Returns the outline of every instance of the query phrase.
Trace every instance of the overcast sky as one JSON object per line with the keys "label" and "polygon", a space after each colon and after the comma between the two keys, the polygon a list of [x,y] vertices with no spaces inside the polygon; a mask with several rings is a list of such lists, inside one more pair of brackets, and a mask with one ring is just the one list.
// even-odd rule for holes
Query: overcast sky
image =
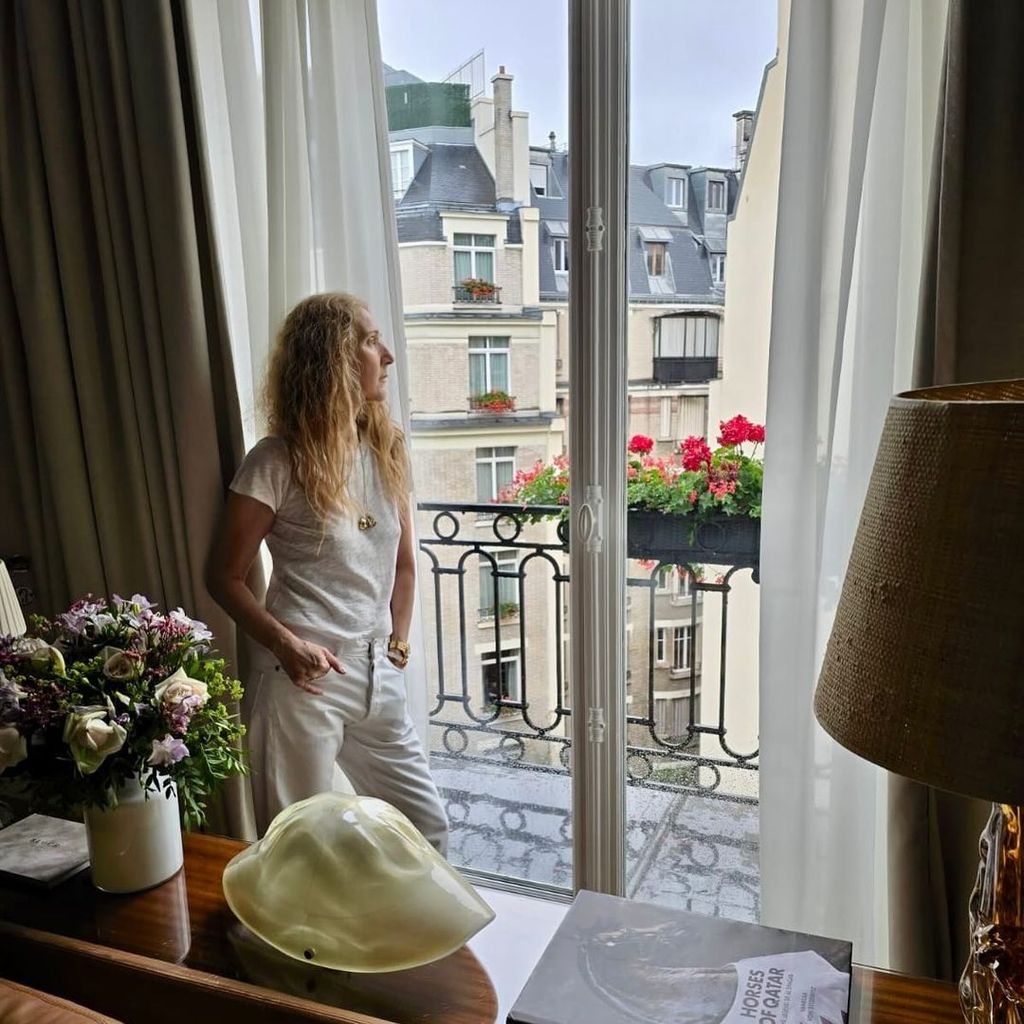
{"label": "overcast sky", "polygon": [[[733,167],[734,111],[756,106],[764,65],[776,55],[777,0],[632,0],[631,125],[631,162],[649,164],[663,161]],[[567,136],[567,4],[561,0],[378,0],[383,61],[430,81],[440,80],[479,50],[485,50],[487,82],[503,63],[514,76],[513,107],[529,112],[531,144],[544,145],[553,129],[561,145]]]}

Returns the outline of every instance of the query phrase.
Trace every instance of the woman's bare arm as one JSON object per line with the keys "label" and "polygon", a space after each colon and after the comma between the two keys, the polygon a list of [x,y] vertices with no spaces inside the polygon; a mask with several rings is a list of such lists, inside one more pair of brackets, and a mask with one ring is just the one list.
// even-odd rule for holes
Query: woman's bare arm
{"label": "woman's bare arm", "polygon": [[395,581],[391,602],[392,624],[392,637],[403,641],[408,639],[410,630],[416,590],[416,567],[411,514],[411,506],[407,504],[401,515],[402,529],[397,552]]}
{"label": "woman's bare arm", "polygon": [[314,693],[322,693],[311,683],[332,668],[340,672],[345,671],[333,653],[318,645],[301,640],[269,613],[255,597],[245,581],[263,540],[273,526],[275,514],[271,508],[252,497],[229,491],[219,534],[208,559],[206,581],[210,593],[243,631],[278,657],[284,670],[295,685]]}

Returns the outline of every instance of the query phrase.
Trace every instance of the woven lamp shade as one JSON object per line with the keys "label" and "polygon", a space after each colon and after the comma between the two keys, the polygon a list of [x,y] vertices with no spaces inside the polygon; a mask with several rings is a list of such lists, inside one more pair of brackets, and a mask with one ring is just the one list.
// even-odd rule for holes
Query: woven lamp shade
{"label": "woven lamp shade", "polygon": [[0,635],[23,635],[26,630],[26,623],[11,578],[4,562],[0,560]]}
{"label": "woven lamp shade", "polygon": [[925,389],[896,396],[891,401],[815,696],[815,714],[826,731],[849,750],[894,772],[945,789],[1001,803],[1024,804],[1024,380]]}

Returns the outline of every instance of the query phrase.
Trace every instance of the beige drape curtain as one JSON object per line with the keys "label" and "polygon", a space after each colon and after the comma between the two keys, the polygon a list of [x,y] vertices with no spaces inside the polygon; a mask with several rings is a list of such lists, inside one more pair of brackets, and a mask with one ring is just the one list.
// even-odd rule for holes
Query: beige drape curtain
{"label": "beige drape curtain", "polygon": [[[943,98],[935,156],[927,254],[922,290],[919,340],[915,370],[917,386],[1024,377],[1024,139],[1020,112],[1024,107],[1024,7],[995,0],[950,0]],[[953,980],[960,975],[968,953],[967,902],[978,870],[978,837],[991,805],[944,793],[896,776],[889,776],[889,868],[894,883],[890,938],[893,969]],[[981,751],[950,750],[950,757],[984,756]],[[964,679],[965,695],[972,681]]]}
{"label": "beige drape curtain", "polygon": [[[244,449],[233,372],[199,167],[180,6],[168,0],[4,0],[0,12],[0,447],[6,451],[0,498],[0,551],[27,542],[40,609],[51,612],[85,593],[144,592],[165,607],[180,606],[212,627],[223,654],[234,661],[234,628],[202,587],[203,565],[232,471]],[[244,834],[247,822],[237,790],[213,825],[234,834]]]}

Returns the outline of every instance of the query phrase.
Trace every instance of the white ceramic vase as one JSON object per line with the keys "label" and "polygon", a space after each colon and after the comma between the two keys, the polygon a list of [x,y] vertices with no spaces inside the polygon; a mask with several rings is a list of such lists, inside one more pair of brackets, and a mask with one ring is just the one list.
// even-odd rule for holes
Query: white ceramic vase
{"label": "white ceramic vase", "polygon": [[167,880],[183,866],[183,852],[177,793],[174,787],[169,797],[153,785],[145,794],[140,778],[127,780],[117,794],[117,805],[108,809],[88,808],[84,811],[93,882],[98,889],[113,893],[136,892],[153,887]]}

